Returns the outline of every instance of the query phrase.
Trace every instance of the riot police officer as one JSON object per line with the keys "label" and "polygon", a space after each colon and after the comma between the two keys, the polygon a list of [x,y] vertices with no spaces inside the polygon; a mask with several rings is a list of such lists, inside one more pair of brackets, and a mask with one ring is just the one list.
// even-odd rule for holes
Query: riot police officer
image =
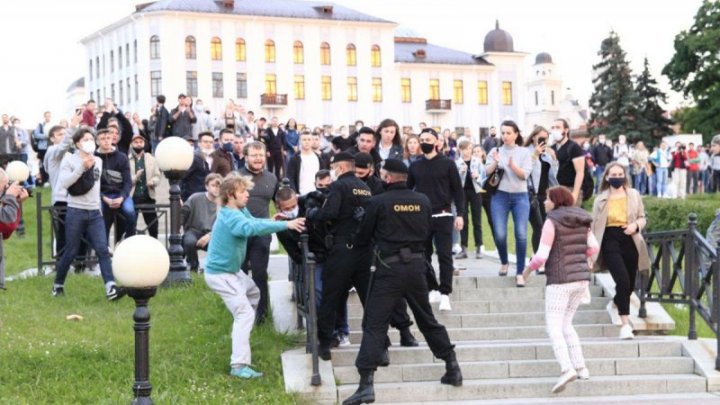
{"label": "riot police officer", "polygon": [[342,405],[354,405],[374,401],[373,375],[383,352],[391,312],[398,300],[404,297],[414,313],[418,325],[435,357],[442,359],[446,362],[446,372],[440,383],[456,386],[462,385],[462,376],[453,346],[449,339],[447,331],[434,317],[428,298],[428,288],[425,275],[425,243],[430,234],[432,209],[428,196],[408,189],[406,182],[409,171],[401,160],[387,158],[381,176],[388,184],[385,193],[373,197],[367,207],[364,219],[358,230],[354,242],[355,248],[369,245],[373,240],[376,245],[377,267],[368,301],[365,306],[365,315],[362,340],[356,363],[361,378],[358,390],[350,397],[344,401]]}

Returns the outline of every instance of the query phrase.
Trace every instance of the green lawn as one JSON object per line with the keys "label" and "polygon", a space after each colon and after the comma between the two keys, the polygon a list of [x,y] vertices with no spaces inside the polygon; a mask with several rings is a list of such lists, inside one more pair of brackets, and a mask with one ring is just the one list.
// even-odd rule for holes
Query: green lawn
{"label": "green lawn", "polygon": [[[97,278],[71,275],[66,286],[66,297],[50,298],[51,279],[37,277],[10,283],[8,291],[0,291],[0,398],[2,403],[27,404],[61,403],[68,404],[128,404],[132,398],[134,338],[132,315],[135,305],[129,297],[115,303],[106,302],[101,280]],[[230,335],[232,319],[219,297],[208,289],[202,279],[196,278],[190,287],[163,289],[150,301],[151,321],[150,339],[152,396],[156,404],[251,404],[281,404],[296,403],[295,398],[284,391],[280,353],[299,344],[300,336],[277,334],[270,323],[254,331],[251,339],[254,365],[266,374],[263,378],[252,381],[242,381],[229,377]],[[84,317],[84,321],[66,321],[65,316],[78,313]]]}

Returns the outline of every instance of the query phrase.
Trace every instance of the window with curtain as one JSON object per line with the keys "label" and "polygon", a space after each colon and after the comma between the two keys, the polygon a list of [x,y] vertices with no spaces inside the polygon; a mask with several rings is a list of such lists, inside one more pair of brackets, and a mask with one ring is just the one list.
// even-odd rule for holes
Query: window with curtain
{"label": "window with curtain", "polygon": [[237,73],[236,78],[236,89],[237,97],[240,98],[247,98],[247,74],[245,73]]}
{"label": "window with curtain", "polygon": [[332,92],[331,77],[329,76],[322,76],[321,79],[321,99],[324,100],[332,100]]}
{"label": "window with curtain", "polygon": [[440,98],[440,90],[439,79],[430,79],[429,85],[429,99],[432,100],[439,100]]}
{"label": "window with curtain", "polygon": [[378,77],[374,77],[373,79],[372,77],[372,98],[373,102],[382,102],[382,79]]}
{"label": "window with curtain", "polygon": [[478,81],[478,104],[483,105],[487,105],[488,103],[488,82],[483,80],[479,80],[481,81]]}
{"label": "window with curtain", "polygon": [[373,45],[371,49],[371,66],[374,67],[380,67],[381,65],[381,56],[380,47],[377,45]]}
{"label": "window with curtain", "polygon": [[197,97],[198,93],[197,71],[186,71],[186,89],[187,95],[193,97]]}
{"label": "window with curtain", "polygon": [[453,83],[453,103],[456,104],[463,104],[464,102],[464,96],[463,81],[461,80],[454,80]]}
{"label": "window with curtain", "polygon": [[185,58],[188,59],[192,60],[196,59],[196,41],[194,37],[192,36],[187,36],[185,40]]}
{"label": "window with curtain", "polygon": [[304,51],[302,42],[299,41],[295,41],[293,45],[293,63],[296,64],[303,64],[304,62]]}
{"label": "window with curtain", "polygon": [[265,79],[265,93],[268,94],[273,94],[271,95],[277,94],[277,81],[276,74],[266,74]]}
{"label": "window with curtain", "polygon": [[323,42],[321,45],[320,54],[320,64],[323,65],[330,65],[331,63],[330,46],[327,42]]}
{"label": "window with curtain", "polygon": [[346,52],[347,66],[356,66],[357,62],[357,56],[356,49],[355,45],[351,43],[352,44],[348,44],[346,48]]}
{"label": "window with curtain", "polygon": [[242,38],[237,38],[235,44],[235,59],[239,62],[246,61],[246,43],[244,39]]}
{"label": "window with curtain", "polygon": [[212,72],[212,90],[214,98],[223,98],[223,72]]}
{"label": "window with curtain", "polygon": [[[160,57],[160,40],[159,36],[155,35],[153,35],[150,39],[150,59],[159,59]],[[137,62],[137,56],[135,56],[135,62]],[[137,47],[135,44],[136,48],[134,49],[137,49]]]}
{"label": "window with curtain", "polygon": [[219,61],[222,60],[222,43],[220,38],[218,37],[213,37],[211,40],[211,60],[215,61]]}
{"label": "window with curtain", "polygon": [[411,79],[409,78],[402,78],[401,81],[401,102],[405,103],[409,103],[412,101],[411,88]]}
{"label": "window with curtain", "polygon": [[269,39],[265,41],[265,62],[270,63],[274,63],[276,59],[275,57],[276,55],[275,42]]}
{"label": "window with curtain", "polygon": [[294,78],[294,98],[297,100],[304,100],[305,98],[305,84],[304,75],[295,75]]}
{"label": "window with curtain", "polygon": [[357,101],[358,99],[357,77],[348,77],[347,79],[348,91],[348,101]]}
{"label": "window with curtain", "polygon": [[512,105],[513,103],[512,90],[512,82],[506,81],[505,80],[502,84],[502,104],[505,105]]}

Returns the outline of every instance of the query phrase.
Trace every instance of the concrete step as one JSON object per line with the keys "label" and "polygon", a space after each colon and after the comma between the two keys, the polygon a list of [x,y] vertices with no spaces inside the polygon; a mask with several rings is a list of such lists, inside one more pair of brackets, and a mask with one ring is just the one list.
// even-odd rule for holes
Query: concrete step
{"label": "concrete step", "polygon": [[[462,341],[514,340],[519,339],[538,339],[547,338],[547,334],[544,326],[523,326],[521,327],[507,327],[447,328],[450,339],[454,344]],[[617,337],[619,332],[619,327],[608,323],[601,324],[581,324],[574,326],[580,338],[599,337]],[[359,328],[351,329],[350,338],[351,343],[360,343],[362,332]],[[392,342],[399,342],[399,332],[395,329],[389,329],[388,334]],[[424,341],[424,338],[415,325],[411,329],[418,341]]]}
{"label": "concrete step", "polygon": [[[491,379],[465,379],[462,387],[452,387],[435,382],[375,383],[375,393],[376,401],[386,403],[415,401],[419,402],[454,401],[478,401],[488,399],[560,397],[579,396],[595,396],[601,393],[617,395],[631,395],[698,392],[706,392],[706,379],[698,376],[682,374],[676,375],[659,374],[661,375],[598,376],[582,381],[578,380],[568,385],[565,391],[559,394],[552,394],[551,389],[558,377]],[[341,401],[351,395],[358,387],[354,384],[338,385],[338,396]]]}
{"label": "concrete step", "polygon": [[[554,356],[551,344],[546,338],[542,340],[513,342],[471,342],[456,344],[457,359],[461,362],[476,362],[526,360],[553,360]],[[660,340],[642,339],[629,340],[603,339],[582,340],[582,347],[585,358],[589,359],[600,358],[637,358],[682,357],[682,342],[669,342]],[[422,364],[433,363],[444,364],[443,360],[435,359],[429,348],[424,343],[417,347],[401,347],[396,343],[389,348],[390,361],[392,365],[411,364]],[[332,349],[332,363],[334,367],[353,366],[359,349],[359,345],[353,345],[344,348]]]}
{"label": "concrete step", "polygon": [[[545,289],[544,286],[533,286],[521,288],[511,287],[503,287],[483,289],[476,288],[466,289],[456,289],[450,296],[451,302],[474,301],[499,301],[522,300],[544,300]],[[598,297],[602,296],[602,289],[600,286],[591,285],[590,290],[592,297]],[[360,302],[357,293],[350,293],[348,301],[349,304],[359,304]]]}
{"label": "concrete step", "polygon": [[[545,299],[536,299],[534,300],[515,300],[493,301],[484,300],[478,301],[462,301],[453,303],[451,314],[456,314],[460,315],[469,314],[494,313],[544,312]],[[611,298],[607,297],[592,297],[592,303],[578,307],[580,312],[587,310],[596,310],[605,309]],[[348,308],[349,314],[362,314],[362,307],[356,299],[349,300]],[[437,309],[437,304],[432,304],[434,311]]]}
{"label": "concrete step", "polygon": [[[645,374],[693,374],[694,368],[694,362],[692,358],[686,357],[644,357],[642,358],[607,358],[587,359],[586,364],[591,373],[592,377],[603,376]],[[485,379],[556,377],[560,371],[558,363],[554,360],[510,360],[506,361],[472,362],[461,362],[463,377],[468,380]],[[375,383],[425,381],[439,381],[445,370],[445,363],[426,363],[422,364],[392,364],[388,367],[379,368],[375,374]],[[359,380],[359,374],[354,366],[334,367],[335,380],[340,384],[357,384]]]}
{"label": "concrete step", "polygon": [[[435,316],[439,323],[448,328],[496,327],[497,326],[538,326],[545,325],[545,312],[518,313],[504,313],[496,314],[492,313],[480,314],[468,314],[462,315],[451,312],[441,312],[437,311]],[[582,324],[594,324],[611,323],[611,317],[605,309],[598,310],[592,310],[580,311],[576,313],[573,320],[573,324],[577,325]],[[352,313],[350,318],[348,319],[351,330],[357,330],[361,329],[362,317],[355,317],[363,313]],[[413,311],[408,311],[411,315]]]}
{"label": "concrete step", "polygon": [[[515,288],[515,276],[510,274],[504,277],[494,276],[464,276],[461,271],[461,275],[453,277],[453,290],[457,289],[496,288]],[[544,287],[546,282],[545,276],[531,276],[526,282],[526,286],[531,287]]]}

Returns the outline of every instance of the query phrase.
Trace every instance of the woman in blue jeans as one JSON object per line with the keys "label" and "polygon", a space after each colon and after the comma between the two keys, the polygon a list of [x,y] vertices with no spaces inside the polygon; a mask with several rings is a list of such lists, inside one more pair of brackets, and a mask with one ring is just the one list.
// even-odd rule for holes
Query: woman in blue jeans
{"label": "woman in blue jeans", "polygon": [[491,213],[493,221],[495,242],[501,262],[500,276],[507,276],[509,265],[507,247],[507,237],[508,215],[512,213],[514,225],[514,232],[516,243],[516,285],[524,288],[524,280],[522,274],[524,268],[527,245],[527,227],[529,216],[529,199],[526,180],[532,169],[532,162],[529,149],[522,147],[523,140],[516,122],[511,121],[504,121],[501,126],[502,146],[494,149],[489,153],[486,165],[487,176],[491,176],[498,168],[505,170],[496,192],[491,197]]}

